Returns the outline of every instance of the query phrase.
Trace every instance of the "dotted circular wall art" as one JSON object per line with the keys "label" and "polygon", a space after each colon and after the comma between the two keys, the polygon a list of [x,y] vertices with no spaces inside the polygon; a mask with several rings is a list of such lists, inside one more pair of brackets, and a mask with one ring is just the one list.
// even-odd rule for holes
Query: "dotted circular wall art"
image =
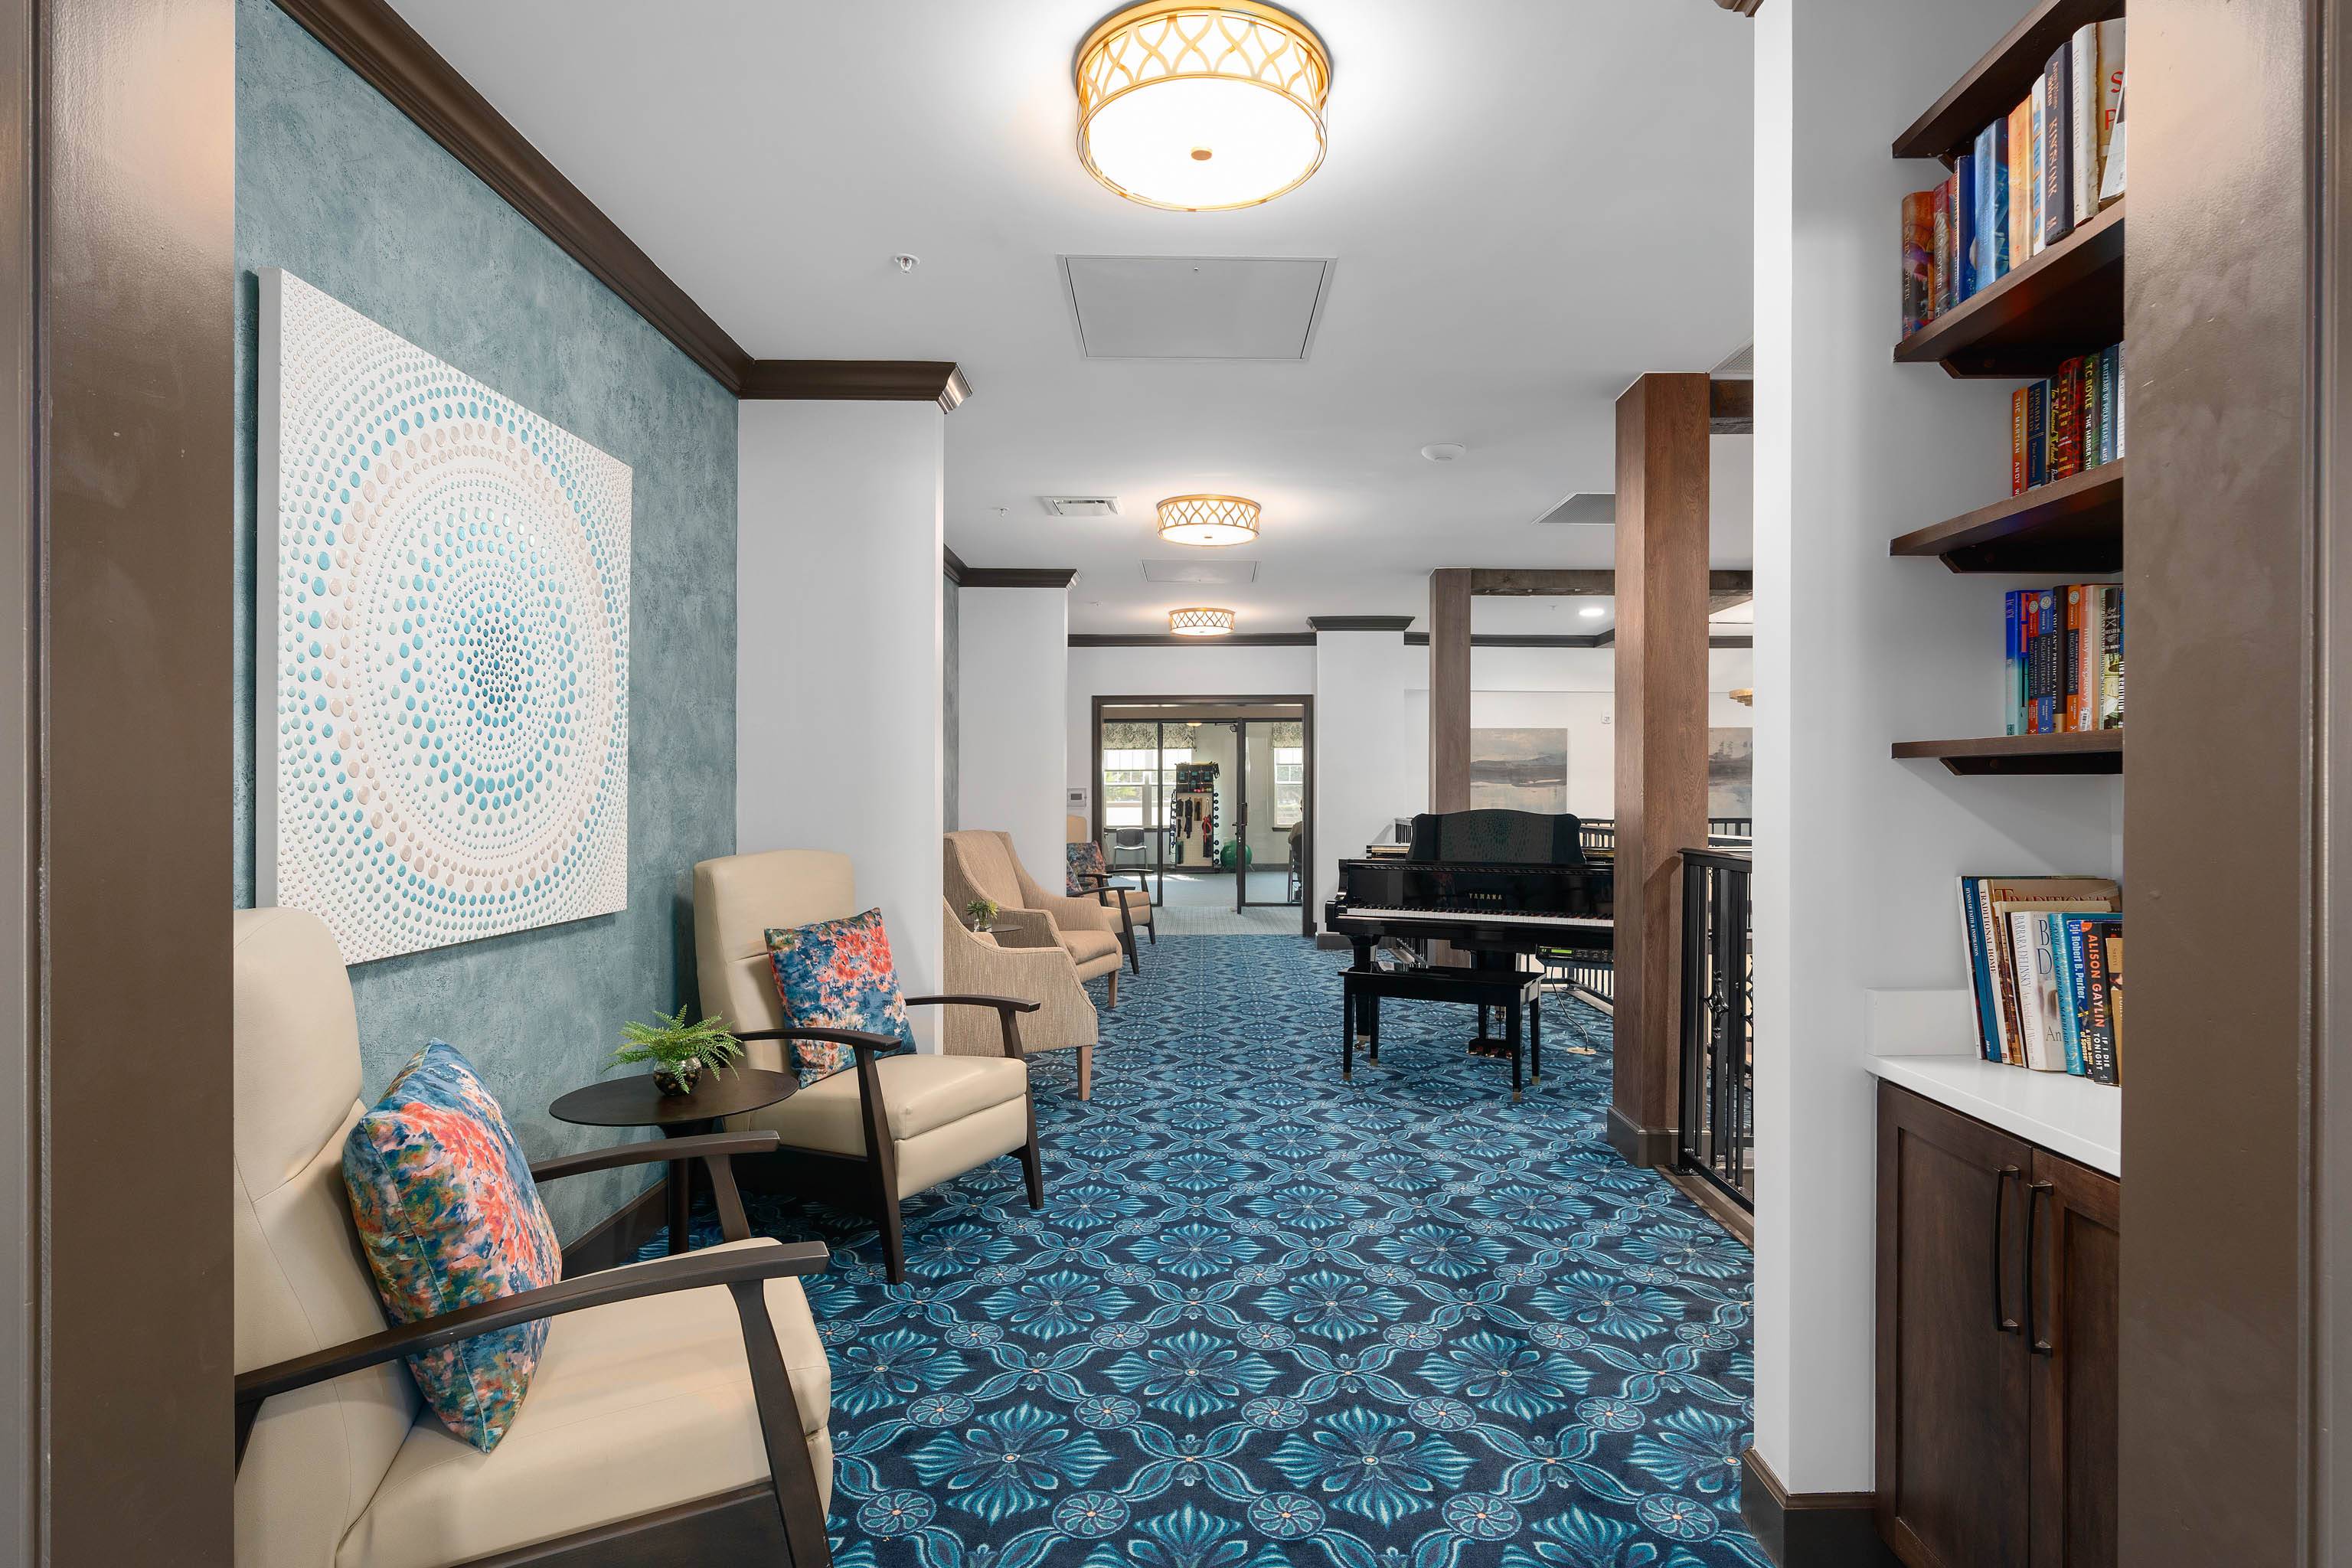
{"label": "dotted circular wall art", "polygon": [[275,538],[275,593],[259,595],[264,657],[257,701],[260,901],[310,910],[328,921],[350,963],[618,910],[626,903],[631,468],[289,275],[272,268],[262,274],[258,456],[264,541]]}

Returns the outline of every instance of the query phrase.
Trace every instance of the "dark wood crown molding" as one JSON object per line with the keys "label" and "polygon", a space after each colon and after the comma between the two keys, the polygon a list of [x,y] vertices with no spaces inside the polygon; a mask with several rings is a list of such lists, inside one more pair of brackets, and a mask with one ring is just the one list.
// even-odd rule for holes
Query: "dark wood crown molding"
{"label": "dark wood crown molding", "polygon": [[[1473,647],[1570,648],[1614,647],[1616,632],[1612,629],[1592,634],[1474,634],[1471,639]],[[1743,648],[1752,647],[1751,636],[1709,636],[1707,646],[1711,648]],[[1430,643],[1430,633],[1407,631],[1402,637],[1408,647],[1427,647]]]}
{"label": "dark wood crown molding", "polygon": [[1316,638],[1312,632],[1285,633],[1237,633],[1215,637],[1184,637],[1169,634],[1070,634],[1067,645],[1073,648],[1101,647],[1313,647]]}
{"label": "dark wood crown molding", "polygon": [[956,579],[960,586],[970,588],[1066,588],[1076,580],[1078,574],[1076,568],[1004,568],[968,566],[957,562],[961,573]]}
{"label": "dark wood crown molding", "polygon": [[1709,430],[1711,435],[1752,435],[1754,416],[1754,382],[1748,379],[1717,379],[1710,383]]}
{"label": "dark wood crown molding", "polygon": [[1402,632],[1409,628],[1414,617],[1410,616],[1310,616],[1307,619],[1309,626],[1318,632],[1331,631],[1338,632],[1345,631]]}
{"label": "dark wood crown molding", "polygon": [[953,550],[943,544],[941,553],[942,574],[949,582],[960,586],[964,583],[968,568]]}
{"label": "dark wood crown molding", "polygon": [[740,398],[929,401],[951,413],[971,392],[959,367],[951,362],[755,360],[384,0],[275,0],[284,12],[732,395]]}
{"label": "dark wood crown molding", "polygon": [[949,361],[761,360],[751,362],[737,394],[745,400],[902,401],[934,402],[945,412],[952,412],[971,392],[957,363]]}

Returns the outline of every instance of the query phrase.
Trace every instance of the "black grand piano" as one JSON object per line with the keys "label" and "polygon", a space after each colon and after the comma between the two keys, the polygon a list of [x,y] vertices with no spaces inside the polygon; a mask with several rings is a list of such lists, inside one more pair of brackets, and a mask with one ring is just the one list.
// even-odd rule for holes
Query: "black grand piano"
{"label": "black grand piano", "polygon": [[[1469,1047],[1477,1054],[1510,1057],[1515,1097],[1519,1089],[1520,1014],[1526,1012],[1536,1077],[1541,1079],[1539,973],[1524,969],[1520,958],[1549,950],[1613,951],[1613,859],[1587,854],[1578,817],[1489,809],[1417,815],[1404,853],[1340,861],[1339,894],[1325,906],[1325,929],[1349,941],[1354,961],[1343,980],[1343,1073],[1352,1074],[1354,1049],[1360,1044],[1378,1060],[1379,1000],[1382,995],[1465,1002],[1479,1006],[1479,1032]],[[1422,963],[1385,971],[1375,966],[1374,951],[1391,939],[1403,941],[1424,961],[1431,942],[1446,942],[1468,954],[1467,965]],[[1490,1006],[1507,1024],[1500,1038],[1486,1034]]]}

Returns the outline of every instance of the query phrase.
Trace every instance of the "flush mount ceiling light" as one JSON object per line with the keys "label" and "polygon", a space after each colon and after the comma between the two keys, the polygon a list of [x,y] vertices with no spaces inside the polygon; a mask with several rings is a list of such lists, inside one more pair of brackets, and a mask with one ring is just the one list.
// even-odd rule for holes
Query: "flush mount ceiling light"
{"label": "flush mount ceiling light", "polygon": [[1080,110],[1077,143],[1083,165],[1100,182],[1127,199],[1173,211],[1224,210],[1263,204],[1293,190],[1315,173],[1326,153],[1324,110],[1331,75],[1330,55],[1315,31],[1284,10],[1251,0],[1149,0],[1116,12],[1092,31],[1078,48],[1074,73]]}
{"label": "flush mount ceiling light", "polygon": [[1217,494],[1198,494],[1168,498],[1158,502],[1159,533],[1162,540],[1178,544],[1210,547],[1232,546],[1250,542],[1258,536],[1260,508],[1257,502],[1235,496]]}
{"label": "flush mount ceiling light", "polygon": [[1600,618],[1606,615],[1606,606],[1592,605],[1580,608],[1579,614],[1583,618]]}
{"label": "flush mount ceiling light", "polygon": [[1169,613],[1170,630],[1173,635],[1192,637],[1217,637],[1230,635],[1234,629],[1235,612],[1227,608],[1205,607],[1188,607],[1172,610]]}

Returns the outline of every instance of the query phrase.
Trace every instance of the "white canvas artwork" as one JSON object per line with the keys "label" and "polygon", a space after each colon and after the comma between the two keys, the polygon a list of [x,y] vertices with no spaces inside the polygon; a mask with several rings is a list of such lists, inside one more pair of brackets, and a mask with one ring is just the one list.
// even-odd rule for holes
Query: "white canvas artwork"
{"label": "white canvas artwork", "polygon": [[258,901],[310,910],[327,921],[351,963],[614,911],[626,904],[631,468],[280,269],[262,272],[257,464],[262,581],[257,647]]}

